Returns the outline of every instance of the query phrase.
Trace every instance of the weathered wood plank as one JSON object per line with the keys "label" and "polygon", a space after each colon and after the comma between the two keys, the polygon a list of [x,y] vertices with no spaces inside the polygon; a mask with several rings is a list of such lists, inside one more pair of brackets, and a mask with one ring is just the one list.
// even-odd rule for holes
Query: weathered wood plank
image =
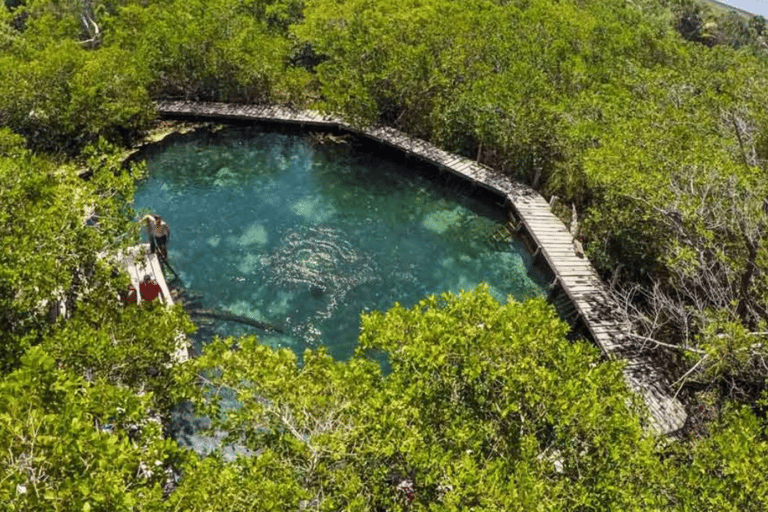
{"label": "weathered wood plank", "polygon": [[601,284],[596,277],[589,276],[584,278],[582,278],[571,276],[562,276],[564,285],[573,290],[579,287],[587,287],[596,294],[605,295],[600,289]]}
{"label": "weathered wood plank", "polygon": [[543,242],[544,248],[542,249],[551,254],[561,253],[566,254],[575,254],[574,244],[570,239],[551,235],[547,236],[545,233],[543,236],[537,236],[540,242]]}
{"label": "weathered wood plank", "polygon": [[566,243],[573,243],[573,238],[570,232],[563,226],[554,225],[555,222],[559,223],[560,221],[554,218],[541,221],[535,221],[531,222],[528,218],[524,221],[525,225],[530,226],[532,230],[534,230],[544,236],[548,236]]}
{"label": "weathered wood plank", "polygon": [[590,270],[586,268],[581,268],[572,267],[568,268],[558,268],[555,273],[564,278],[573,277],[579,277],[591,275]]}
{"label": "weathered wood plank", "polygon": [[[569,251],[561,251],[546,251],[549,256],[557,261],[559,265],[567,266],[573,268],[578,268],[583,259],[578,257],[573,250]],[[585,266],[584,269],[589,268]]]}

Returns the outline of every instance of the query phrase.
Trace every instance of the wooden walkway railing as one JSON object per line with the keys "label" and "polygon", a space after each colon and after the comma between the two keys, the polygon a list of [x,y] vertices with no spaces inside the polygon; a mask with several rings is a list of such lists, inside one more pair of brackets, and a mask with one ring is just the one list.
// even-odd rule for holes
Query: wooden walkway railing
{"label": "wooden walkway railing", "polygon": [[557,293],[564,293],[574,306],[582,322],[594,341],[608,358],[623,358],[627,364],[624,371],[626,379],[631,389],[643,396],[650,412],[650,430],[662,433],[671,433],[680,429],[686,421],[686,413],[681,403],[672,395],[668,384],[639,344],[630,336],[631,326],[624,322],[604,283],[597,276],[589,261],[576,255],[571,235],[560,220],[552,213],[548,203],[534,190],[472,160],[444,151],[430,143],[409,136],[389,127],[358,128],[348,125],[341,120],[310,111],[296,110],[283,107],[210,103],[161,101],[157,103],[158,113],[164,117],[287,123],[310,127],[341,130],[357,134],[395,148],[441,168],[505,198],[521,227],[536,246],[536,255],[543,258],[555,277],[554,287]]}

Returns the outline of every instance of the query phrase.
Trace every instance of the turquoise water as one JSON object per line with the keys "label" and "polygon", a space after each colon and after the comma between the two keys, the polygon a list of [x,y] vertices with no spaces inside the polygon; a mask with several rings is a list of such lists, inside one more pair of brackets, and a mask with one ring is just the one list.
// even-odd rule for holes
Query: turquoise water
{"label": "turquoise water", "polygon": [[504,302],[509,294],[519,300],[543,294],[544,277],[530,267],[530,258],[516,241],[497,246],[488,240],[505,220],[505,210],[467,184],[441,176],[429,168],[407,161],[395,151],[376,151],[353,144],[322,146],[307,135],[265,132],[252,128],[229,126],[217,132],[201,131],[154,147],[145,153],[150,176],[138,186],[134,209],[146,209],[163,216],[170,225],[169,260],[188,290],[200,295],[200,308],[219,309],[279,326],[285,334],[269,333],[231,322],[218,322],[203,328],[199,337],[256,333],[263,342],[298,351],[324,344],[337,359],[350,356],[357,342],[360,312],[389,309],[396,301],[408,307],[430,294],[474,288],[479,282],[487,282],[496,298]]}

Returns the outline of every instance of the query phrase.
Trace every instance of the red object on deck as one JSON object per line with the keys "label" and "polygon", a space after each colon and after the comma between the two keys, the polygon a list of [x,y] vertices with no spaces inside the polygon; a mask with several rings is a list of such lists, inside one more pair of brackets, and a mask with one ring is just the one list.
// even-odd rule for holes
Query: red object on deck
{"label": "red object on deck", "polygon": [[137,301],[137,292],[133,284],[129,284],[128,289],[127,298],[127,302],[130,303],[136,303]]}
{"label": "red object on deck", "polygon": [[150,301],[156,299],[161,292],[161,288],[160,285],[153,281],[143,281],[139,284],[139,288],[142,300],[146,301]]}

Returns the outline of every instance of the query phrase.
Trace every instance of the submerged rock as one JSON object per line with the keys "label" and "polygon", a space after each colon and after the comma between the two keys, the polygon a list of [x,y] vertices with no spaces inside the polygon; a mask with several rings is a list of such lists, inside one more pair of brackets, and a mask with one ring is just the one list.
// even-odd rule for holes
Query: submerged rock
{"label": "submerged rock", "polygon": [[324,293],[324,289],[320,286],[315,285],[310,287],[310,292],[313,298],[317,299],[321,299],[323,297]]}

